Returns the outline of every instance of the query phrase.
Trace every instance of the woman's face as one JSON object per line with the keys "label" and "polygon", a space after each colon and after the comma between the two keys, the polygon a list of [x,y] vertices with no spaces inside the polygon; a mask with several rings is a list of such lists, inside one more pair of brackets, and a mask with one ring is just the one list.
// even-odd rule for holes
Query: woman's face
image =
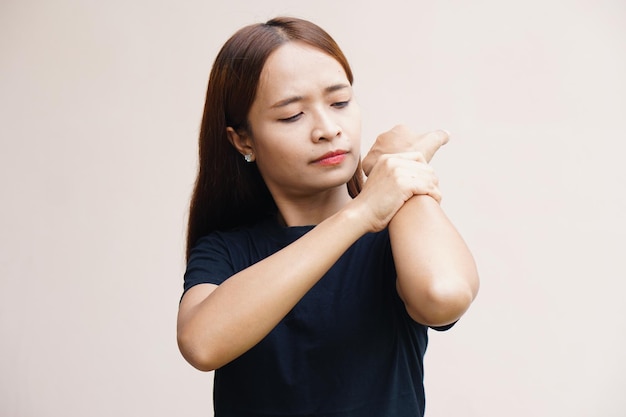
{"label": "woman's face", "polygon": [[306,197],[324,191],[344,186],[355,173],[360,157],[361,118],[358,106],[354,99],[351,85],[342,66],[334,58],[319,50],[300,42],[289,42],[280,47],[270,55],[262,71],[255,99],[248,114],[249,130],[248,138],[258,168],[274,198]]}

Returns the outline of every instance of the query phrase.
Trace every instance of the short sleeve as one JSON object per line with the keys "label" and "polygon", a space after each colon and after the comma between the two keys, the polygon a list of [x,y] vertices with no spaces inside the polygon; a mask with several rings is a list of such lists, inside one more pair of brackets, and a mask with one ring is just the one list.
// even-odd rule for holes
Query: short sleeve
{"label": "short sleeve", "polygon": [[219,285],[235,273],[229,250],[224,240],[220,234],[215,233],[201,238],[191,251],[184,276],[184,292],[196,285],[206,283]]}
{"label": "short sleeve", "polygon": [[436,331],[446,331],[452,328],[457,322],[457,321],[454,322],[447,325],[441,326],[431,326],[430,328]]}

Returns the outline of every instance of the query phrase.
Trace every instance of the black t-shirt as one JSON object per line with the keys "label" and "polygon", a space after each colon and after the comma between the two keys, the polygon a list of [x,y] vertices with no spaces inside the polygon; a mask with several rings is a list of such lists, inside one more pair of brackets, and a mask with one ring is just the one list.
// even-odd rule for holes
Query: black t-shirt
{"label": "black t-shirt", "polygon": [[[395,283],[395,271],[387,230],[363,236],[348,249],[337,262],[266,337],[250,350],[215,372],[214,389],[215,417],[287,416],[378,417],[422,416],[424,408],[423,359],[427,344],[427,329],[410,318],[397,294]],[[282,227],[272,220],[248,228],[242,228],[228,232],[215,232],[201,239],[191,253],[185,275],[184,291],[199,283],[219,284],[241,270],[285,247],[309,231],[312,227]],[[300,256],[316,256],[303,252]]]}

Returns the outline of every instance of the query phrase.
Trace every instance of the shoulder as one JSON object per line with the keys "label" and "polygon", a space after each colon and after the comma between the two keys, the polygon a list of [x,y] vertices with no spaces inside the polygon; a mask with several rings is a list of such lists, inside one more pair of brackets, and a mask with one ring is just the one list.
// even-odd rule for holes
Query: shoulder
{"label": "shoulder", "polygon": [[236,273],[266,256],[272,245],[264,244],[263,236],[270,236],[263,232],[263,225],[257,224],[224,231],[214,231],[200,238],[189,253],[184,277],[185,291],[197,284],[206,283],[219,285],[225,280]]}
{"label": "shoulder", "polygon": [[242,257],[246,258],[250,256],[255,252],[255,247],[272,238],[272,234],[264,224],[254,224],[256,225],[245,226],[223,231],[214,231],[200,238],[191,250],[188,261],[189,264],[209,259],[225,261],[235,258]]}
{"label": "shoulder", "polygon": [[[224,231],[214,231],[200,238],[190,252],[185,275],[185,283],[207,282],[219,284],[229,277],[257,262],[271,255],[290,243],[298,237],[293,230],[286,230],[277,225],[275,221],[265,220],[254,224],[243,226]],[[211,277],[209,282],[207,277]]]}

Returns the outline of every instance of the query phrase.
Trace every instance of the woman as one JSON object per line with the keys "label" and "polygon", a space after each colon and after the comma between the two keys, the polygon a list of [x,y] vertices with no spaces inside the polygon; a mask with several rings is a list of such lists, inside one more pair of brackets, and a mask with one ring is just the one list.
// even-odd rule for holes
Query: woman
{"label": "woman", "polygon": [[364,161],[368,177],[364,184],[360,160],[360,113],[352,91],[352,73],[346,58],[331,37],[318,26],[296,18],[276,18],[266,23],[245,27],[232,36],[219,52],[211,72],[201,130],[199,172],[190,207],[185,288],[178,315],[178,340],[181,353],[195,367],[204,371],[215,370],[214,399],[215,416],[422,416],[424,407],[422,359],[427,345],[427,328],[448,329],[468,309],[478,290],[477,272],[470,252],[439,206],[440,196],[436,176],[427,161],[448,137],[443,130],[417,137],[401,125],[382,135]]}

